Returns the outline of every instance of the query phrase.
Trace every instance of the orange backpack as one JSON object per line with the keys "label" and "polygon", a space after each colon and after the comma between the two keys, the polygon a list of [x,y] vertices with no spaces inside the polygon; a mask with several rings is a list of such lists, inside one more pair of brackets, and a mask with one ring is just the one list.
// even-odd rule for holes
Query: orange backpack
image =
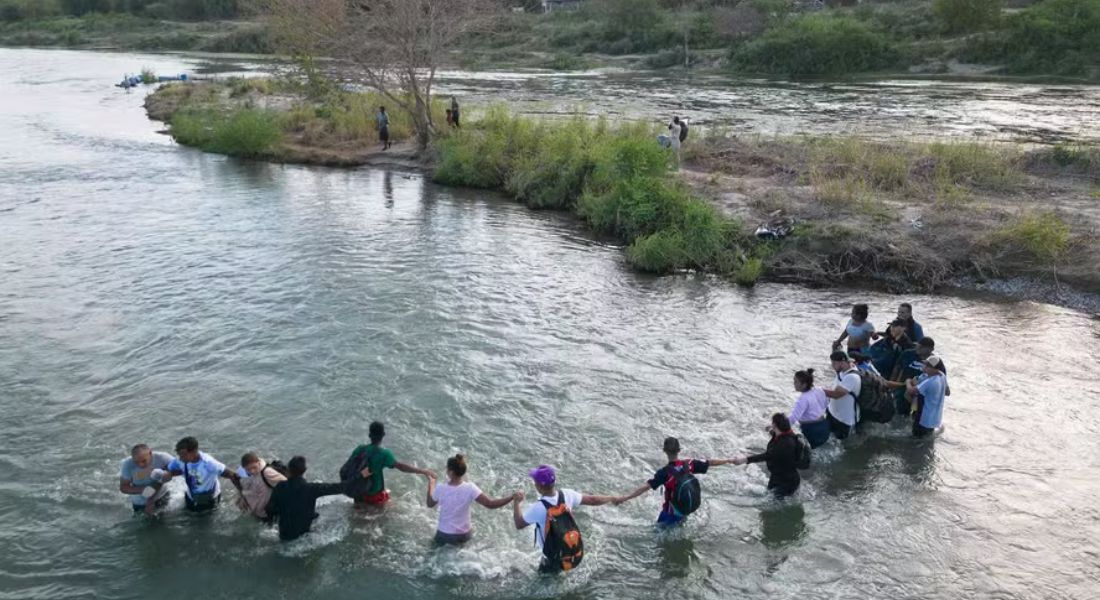
{"label": "orange backpack", "polygon": [[540,500],[546,509],[547,513],[546,522],[542,529],[544,538],[543,551],[547,566],[567,571],[574,569],[580,564],[583,557],[583,539],[575,520],[565,500],[563,491],[558,491],[558,504],[553,506],[544,500]]}

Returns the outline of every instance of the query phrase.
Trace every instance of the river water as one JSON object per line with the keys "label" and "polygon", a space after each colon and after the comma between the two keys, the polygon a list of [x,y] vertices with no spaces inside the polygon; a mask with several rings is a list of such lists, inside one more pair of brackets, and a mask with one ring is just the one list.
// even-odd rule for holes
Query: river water
{"label": "river water", "polygon": [[[707,277],[645,277],[625,269],[620,249],[589,238],[559,214],[536,213],[488,194],[437,187],[414,173],[255,164],[177,147],[144,118],[140,95],[110,88],[119,74],[145,64],[166,72],[195,64],[169,57],[2,50],[0,59],[0,414],[0,599],[125,598],[878,598],[1093,599],[1100,571],[1099,393],[1100,321],[1047,305],[766,285],[747,291]],[[524,472],[541,461],[559,465],[561,483],[588,493],[624,493],[645,481],[660,463],[661,438],[677,434],[690,455],[724,457],[763,446],[765,416],[792,404],[791,372],[809,366],[827,370],[826,353],[852,301],[870,302],[873,322],[882,323],[900,300],[910,300],[950,366],[953,393],[945,411],[946,432],[931,443],[913,443],[899,425],[820,451],[797,499],[780,505],[768,499],[761,467],[720,467],[704,477],[705,504],[687,527],[671,534],[655,533],[656,492],[627,505],[579,510],[589,552],[583,568],[565,578],[540,579],[530,531],[515,532],[508,511],[475,510],[476,539],[462,550],[432,548],[433,513],[422,505],[422,479],[390,471],[394,501],[384,516],[359,515],[342,496],[323,500],[314,533],[289,545],[226,505],[214,517],[194,518],[181,511],[180,489],[160,523],[133,517],[117,486],[117,464],[138,441],[166,451],[183,435],[199,436],[203,449],[231,465],[247,449],[286,459],[298,453],[310,457],[310,477],[330,480],[371,419],[385,420],[397,458],[441,471],[446,457],[459,450],[470,457],[470,478],[492,495],[530,487]]]}

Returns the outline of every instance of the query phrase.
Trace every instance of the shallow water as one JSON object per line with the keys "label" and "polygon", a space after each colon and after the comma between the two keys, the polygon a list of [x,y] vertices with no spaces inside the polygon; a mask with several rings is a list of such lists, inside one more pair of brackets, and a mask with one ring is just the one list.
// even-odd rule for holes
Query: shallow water
{"label": "shallow water", "polygon": [[[646,278],[625,269],[619,249],[591,239],[560,215],[532,212],[488,194],[440,188],[411,173],[260,165],[178,148],[143,117],[140,95],[109,88],[120,73],[145,64],[166,72],[194,64],[169,57],[2,50],[0,59],[0,321],[0,599],[161,597],[442,598],[1093,598],[1100,573],[1097,436],[1100,321],[1052,306],[765,285],[747,291],[707,277]],[[624,506],[580,510],[589,553],[580,572],[550,581],[535,576],[531,531],[514,532],[508,511],[475,510],[476,540],[460,551],[432,549],[433,513],[422,506],[423,480],[394,472],[386,478],[396,500],[382,517],[358,515],[342,497],[324,500],[314,534],[287,546],[227,506],[210,519],[181,513],[179,492],[162,523],[134,519],[117,488],[117,464],[137,441],[167,450],[183,435],[197,434],[205,450],[231,464],[246,449],[281,457],[308,455],[313,479],[330,479],[372,419],[384,419],[397,458],[441,470],[446,456],[460,450],[470,456],[470,478],[493,495],[526,488],[525,469],[544,461],[560,466],[562,483],[589,493],[626,493],[659,467],[661,438],[678,434],[690,455],[722,457],[763,446],[765,416],[791,405],[790,372],[810,365],[821,369],[850,302],[868,300],[876,324],[900,301],[910,300],[950,366],[953,393],[945,413],[946,432],[931,444],[915,444],[899,429],[879,428],[866,437],[820,452],[797,500],[780,505],[767,500],[760,467],[721,467],[704,477],[704,508],[682,532],[655,534],[656,493]]]}

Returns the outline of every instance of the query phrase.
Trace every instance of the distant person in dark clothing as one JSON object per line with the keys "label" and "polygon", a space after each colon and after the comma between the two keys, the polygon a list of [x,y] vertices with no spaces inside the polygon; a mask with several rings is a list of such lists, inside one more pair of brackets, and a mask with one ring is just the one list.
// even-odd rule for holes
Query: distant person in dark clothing
{"label": "distant person in dark clothing", "polygon": [[909,303],[901,303],[898,309],[897,318],[903,322],[909,339],[915,342],[920,340],[925,337],[922,326],[913,318],[912,305]]}
{"label": "distant person in dark clothing", "polygon": [[458,103],[456,97],[452,96],[451,101],[451,105],[450,107],[452,120],[451,123],[454,127],[459,128],[460,126],[460,108]]}
{"label": "distant person in dark clothing", "polygon": [[797,466],[801,443],[799,442],[791,428],[789,419],[782,413],[774,413],[769,430],[771,437],[765,452],[747,457],[737,457],[734,464],[750,464],[760,462],[765,462],[770,473],[768,489],[777,496],[786,496],[797,492],[801,479]]}
{"label": "distant person in dark clothing", "polygon": [[[348,486],[344,483],[312,483],[305,481],[304,477],[307,467],[305,457],[295,456],[288,463],[288,480],[276,484],[267,507],[268,514],[278,522],[280,541],[292,541],[309,532],[313,521],[317,518],[316,502],[320,497],[345,493]],[[369,468],[364,468],[359,474],[361,478],[369,478],[371,474]]]}
{"label": "distant person in dark clothing", "polygon": [[389,117],[386,111],[385,107],[380,107],[379,111],[376,116],[376,128],[379,134],[379,140],[383,145],[382,150],[386,150],[391,147],[389,127]]}

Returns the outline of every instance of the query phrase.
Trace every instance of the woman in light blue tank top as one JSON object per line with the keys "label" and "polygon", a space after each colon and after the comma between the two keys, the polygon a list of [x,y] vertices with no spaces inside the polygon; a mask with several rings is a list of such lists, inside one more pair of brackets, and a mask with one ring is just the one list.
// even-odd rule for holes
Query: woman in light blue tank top
{"label": "woman in light blue tank top", "polygon": [[839,349],[846,338],[848,352],[868,352],[871,340],[877,336],[874,326],[868,321],[869,309],[866,304],[857,304],[852,307],[851,318],[843,330],[840,336],[833,344],[833,349]]}

